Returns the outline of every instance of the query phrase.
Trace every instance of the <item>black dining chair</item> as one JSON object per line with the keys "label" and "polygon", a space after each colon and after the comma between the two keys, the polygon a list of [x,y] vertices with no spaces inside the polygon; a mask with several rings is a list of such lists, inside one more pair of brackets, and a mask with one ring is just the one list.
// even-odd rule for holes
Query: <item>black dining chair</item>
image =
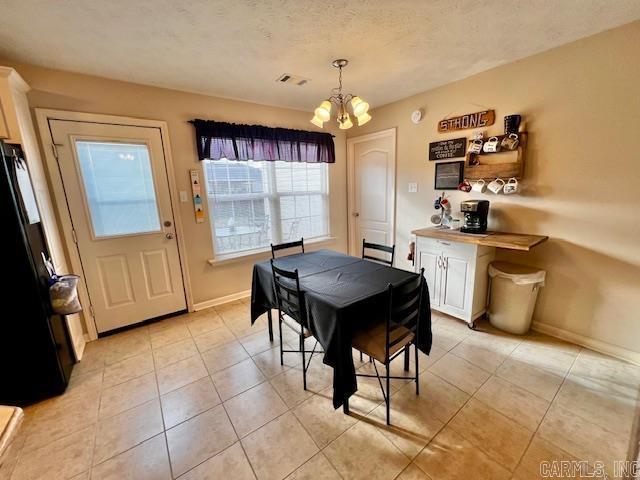
{"label": "black dining chair", "polygon": [[[417,347],[419,336],[419,329],[424,278],[424,269],[421,269],[420,275],[395,286],[388,284],[389,306],[387,317],[384,323],[377,324],[356,333],[352,341],[352,346],[372,358],[376,375],[356,373],[357,376],[374,377],[378,379],[386,406],[386,423],[390,426],[390,379],[413,379],[416,383],[416,394],[419,394],[419,356]],[[390,376],[390,365],[392,361],[403,353],[407,354],[412,343],[415,350],[415,377],[395,376]],[[386,390],[382,383],[382,379],[376,365],[376,361],[385,365],[386,373]],[[405,356],[404,370],[409,371],[409,357]]]}
{"label": "black dining chair", "polygon": [[[313,335],[307,327],[306,313],[303,295],[300,289],[300,282],[297,268],[294,272],[284,270],[279,268],[274,265],[274,259],[271,259],[271,263],[274,288],[278,312],[278,323],[280,339],[280,361],[282,366],[284,363],[284,353],[301,353],[302,358],[303,376],[303,384],[305,391],[307,388],[307,383],[306,374],[314,354],[324,352],[320,350],[316,351],[318,341],[316,340],[313,349],[309,352],[305,351],[305,340]],[[283,344],[282,325],[284,324],[298,335],[299,341],[299,350],[287,350],[283,348]],[[307,352],[310,353],[308,362],[306,358]]]}
{"label": "black dining chair", "polygon": [[[392,267],[393,265],[395,250],[395,245],[389,246],[367,242],[363,238],[362,249],[362,258],[365,259],[370,260],[384,264]],[[373,250],[383,252],[386,254],[390,254],[390,259],[386,259],[374,256],[368,255],[365,250]]]}
{"label": "black dining chair", "polygon": [[[390,247],[385,245],[367,242],[363,238],[362,249],[362,258],[393,267],[394,256],[395,252],[395,245]],[[383,252],[386,254],[390,254],[390,259],[386,259],[366,254],[366,250],[373,250]],[[360,361],[363,362],[363,355],[360,351]],[[371,361],[371,358],[368,359]]]}
{"label": "black dining chair", "polygon": [[301,249],[301,253],[305,253],[304,246],[304,240],[302,237],[300,240],[296,241],[278,244],[274,245],[272,242],[271,249],[272,259],[276,259],[276,252],[282,250],[298,247],[302,248]]}

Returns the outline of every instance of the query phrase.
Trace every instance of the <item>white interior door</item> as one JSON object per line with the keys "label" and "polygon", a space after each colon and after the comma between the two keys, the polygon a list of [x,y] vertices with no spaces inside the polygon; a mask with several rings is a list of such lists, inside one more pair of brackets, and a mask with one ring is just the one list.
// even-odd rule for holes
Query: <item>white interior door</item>
{"label": "white interior door", "polygon": [[158,128],[50,119],[49,124],[53,140],[57,147],[59,166],[87,288],[97,329],[100,333],[185,309],[186,302],[161,134]]}
{"label": "white interior door", "polygon": [[363,238],[370,242],[393,246],[395,239],[394,223],[395,214],[395,129],[391,129],[365,136],[350,138],[348,142],[348,173],[349,205],[350,212],[349,223],[350,251],[352,255],[360,255]]}

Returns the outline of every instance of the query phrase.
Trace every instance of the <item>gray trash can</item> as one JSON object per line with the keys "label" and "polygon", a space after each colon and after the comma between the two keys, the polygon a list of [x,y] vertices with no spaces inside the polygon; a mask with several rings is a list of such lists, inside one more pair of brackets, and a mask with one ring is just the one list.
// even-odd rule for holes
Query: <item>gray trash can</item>
{"label": "gray trash can", "polygon": [[529,331],[535,306],[539,288],[544,285],[546,272],[537,268],[499,261],[491,262],[488,270],[491,280],[489,310],[488,314],[491,325],[501,330],[515,334],[523,334]]}

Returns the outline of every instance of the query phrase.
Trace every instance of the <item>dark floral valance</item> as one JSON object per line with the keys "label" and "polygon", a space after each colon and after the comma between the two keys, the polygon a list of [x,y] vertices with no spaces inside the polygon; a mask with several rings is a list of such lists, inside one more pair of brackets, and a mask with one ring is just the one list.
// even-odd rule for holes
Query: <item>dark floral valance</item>
{"label": "dark floral valance", "polygon": [[196,119],[191,121],[195,128],[198,154],[200,160],[218,160],[222,158],[233,160],[258,160],[315,163],[335,163],[335,150],[333,136],[328,133],[315,132],[291,129],[266,127],[257,125],[245,125]]}

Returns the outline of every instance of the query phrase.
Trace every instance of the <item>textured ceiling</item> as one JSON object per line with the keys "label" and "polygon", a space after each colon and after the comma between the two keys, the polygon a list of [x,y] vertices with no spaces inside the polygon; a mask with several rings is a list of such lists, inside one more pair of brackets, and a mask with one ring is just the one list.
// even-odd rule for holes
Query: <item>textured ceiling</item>
{"label": "textured ceiling", "polygon": [[[341,0],[268,0],[107,0],[0,0],[0,56],[28,63],[145,84],[310,110],[336,85],[336,72],[330,65],[331,59],[343,57],[352,61],[343,74],[345,89],[366,98],[372,106],[379,106],[640,18],[640,0]],[[305,87],[275,83],[275,79],[284,72],[312,79]]]}

